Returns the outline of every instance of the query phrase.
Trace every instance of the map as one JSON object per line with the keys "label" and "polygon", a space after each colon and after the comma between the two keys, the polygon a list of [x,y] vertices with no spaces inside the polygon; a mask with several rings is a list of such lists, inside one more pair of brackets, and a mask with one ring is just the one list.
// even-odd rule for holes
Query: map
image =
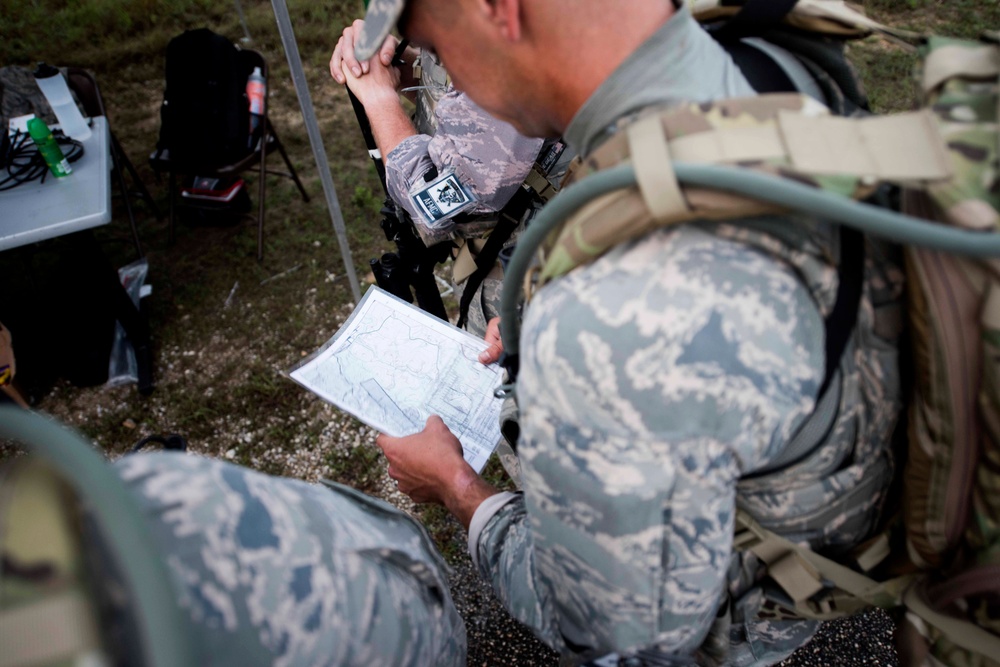
{"label": "map", "polygon": [[398,437],[422,431],[429,415],[438,414],[462,444],[466,461],[478,472],[482,470],[500,438],[499,419],[501,400],[494,397],[494,391],[502,382],[502,369],[496,364],[485,366],[478,361],[478,356],[487,346],[484,341],[405,302],[372,285],[339,331],[322,347],[289,372],[291,378],[319,396],[379,431]]}

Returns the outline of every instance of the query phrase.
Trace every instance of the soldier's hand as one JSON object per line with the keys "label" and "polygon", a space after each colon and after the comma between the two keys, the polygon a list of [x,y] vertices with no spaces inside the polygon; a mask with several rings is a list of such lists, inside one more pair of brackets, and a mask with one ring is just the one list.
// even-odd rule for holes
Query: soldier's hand
{"label": "soldier's hand", "polygon": [[491,319],[488,323],[484,338],[489,347],[479,355],[478,360],[485,365],[498,361],[503,351],[503,345],[500,333],[500,318],[496,317]]}
{"label": "soldier's hand", "polygon": [[437,415],[428,418],[424,430],[411,436],[396,438],[383,434],[378,436],[376,443],[382,450],[389,463],[388,473],[397,483],[398,488],[415,502],[443,504],[467,529],[476,510],[484,500],[497,493],[496,489],[482,479],[464,459],[461,444]]}
{"label": "soldier's hand", "polygon": [[[333,52],[330,63],[331,76],[340,84],[348,83],[344,72],[345,68],[356,77],[360,77],[369,72],[371,65],[369,61],[358,61],[355,55],[354,47],[357,35],[364,26],[364,20],[358,19],[345,28]],[[384,66],[390,66],[398,41],[394,36],[389,35],[383,43],[377,55]]]}
{"label": "soldier's hand", "polygon": [[397,487],[415,502],[445,504],[448,487],[455,476],[463,472],[475,473],[465,461],[461,444],[439,417],[435,415],[428,418],[424,430],[413,435],[397,438],[380,433],[375,443],[381,448],[389,463],[388,475],[397,482]]}

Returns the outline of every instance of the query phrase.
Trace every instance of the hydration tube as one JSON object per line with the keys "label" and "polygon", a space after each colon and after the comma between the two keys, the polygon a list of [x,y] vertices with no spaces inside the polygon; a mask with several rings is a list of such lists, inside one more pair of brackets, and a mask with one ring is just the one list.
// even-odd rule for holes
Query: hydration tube
{"label": "hydration tube", "polygon": [[[742,168],[677,162],[672,164],[678,183],[738,194],[760,201],[777,204],[793,212],[807,213],[830,221],[851,226],[869,234],[905,244],[978,258],[1000,257],[1000,234],[958,229],[860,202],[794,181]],[[552,199],[540,212],[521,236],[505,272],[500,311],[504,357],[501,361],[508,371],[512,383],[516,377],[519,348],[520,324],[517,309],[523,281],[538,247],[554,229],[592,200],[614,191],[638,186],[633,165],[626,163],[596,173],[568,187]],[[511,390],[510,385],[504,385],[497,394]]]}

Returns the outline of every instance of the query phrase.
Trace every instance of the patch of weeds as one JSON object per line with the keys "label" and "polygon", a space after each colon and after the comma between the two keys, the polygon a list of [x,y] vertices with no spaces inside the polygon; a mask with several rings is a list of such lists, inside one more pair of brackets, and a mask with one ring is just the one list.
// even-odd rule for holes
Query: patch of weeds
{"label": "patch of weeds", "polygon": [[[198,391],[186,391],[182,389],[170,392],[170,416],[168,420],[167,428],[182,435],[190,441],[202,441],[208,443],[216,433],[216,427],[215,423],[218,417],[226,412],[225,407],[217,397],[206,397]],[[164,388],[163,391],[170,391],[170,388]]]}
{"label": "patch of weeds", "polygon": [[464,557],[466,547],[465,532],[461,525],[444,507],[437,505],[421,505],[417,511],[419,518],[431,536],[446,562],[454,564]]}
{"label": "patch of weeds", "polygon": [[232,400],[240,405],[244,410],[255,411],[261,414],[279,407],[287,408],[293,402],[297,405],[298,401],[297,394],[291,391],[287,380],[270,368],[258,368],[250,369],[249,377],[230,389]]}
{"label": "patch of weeds", "polygon": [[857,69],[868,95],[872,110],[878,113],[889,113],[914,109],[917,89],[914,74],[917,58],[916,53],[876,40],[868,40],[851,45],[847,54]]}
{"label": "patch of weeds", "polygon": [[357,207],[363,211],[367,211],[377,215],[381,209],[383,198],[372,191],[372,190],[367,184],[359,184],[355,186],[352,203]]}
{"label": "patch of weeds", "polygon": [[329,478],[333,481],[349,485],[364,492],[371,494],[377,489],[378,482],[383,476],[383,464],[381,460],[381,451],[372,443],[363,441],[355,446],[342,450],[338,450],[330,454],[326,460],[330,470]]}

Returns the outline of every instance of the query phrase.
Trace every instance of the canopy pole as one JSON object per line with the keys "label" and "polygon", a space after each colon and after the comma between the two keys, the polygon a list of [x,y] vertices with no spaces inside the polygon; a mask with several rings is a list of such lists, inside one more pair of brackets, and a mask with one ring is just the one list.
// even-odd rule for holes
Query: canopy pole
{"label": "canopy pole", "polygon": [[348,244],[342,211],[336,194],[324,145],[320,134],[314,109],[304,73],[300,56],[285,0],[272,0],[272,6],[304,120],[312,149],[325,194],[328,208],[340,247],[345,268],[355,302],[359,301],[361,297],[360,287]]}

